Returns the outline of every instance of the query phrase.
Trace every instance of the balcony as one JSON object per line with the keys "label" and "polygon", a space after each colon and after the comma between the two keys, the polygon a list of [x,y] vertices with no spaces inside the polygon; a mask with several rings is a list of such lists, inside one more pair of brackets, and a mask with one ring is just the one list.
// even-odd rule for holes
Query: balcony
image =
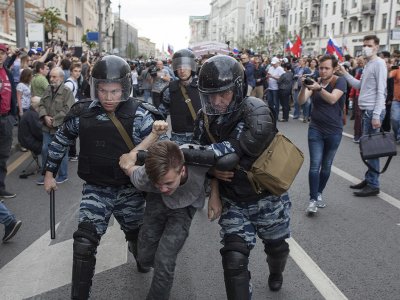
{"label": "balcony", "polygon": [[314,25],[315,25],[319,24],[320,20],[320,15],[315,15],[311,16],[311,24]]}
{"label": "balcony", "polygon": [[376,1],[363,1],[362,6],[362,14],[365,15],[374,15],[376,11]]}
{"label": "balcony", "polygon": [[320,6],[321,4],[321,0],[312,0],[312,5],[315,6]]}

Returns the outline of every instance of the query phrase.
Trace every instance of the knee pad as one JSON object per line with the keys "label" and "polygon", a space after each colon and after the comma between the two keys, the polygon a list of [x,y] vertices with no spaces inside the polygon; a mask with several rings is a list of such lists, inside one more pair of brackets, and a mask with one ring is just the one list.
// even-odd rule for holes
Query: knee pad
{"label": "knee pad", "polygon": [[284,240],[280,240],[276,241],[268,241],[270,242],[263,241],[264,245],[264,250],[267,255],[275,257],[287,256],[289,253],[290,252],[289,248],[289,244]]}
{"label": "knee pad", "polygon": [[248,259],[250,251],[245,241],[240,237],[236,235],[227,235],[224,240],[224,247],[220,251],[222,258],[223,267],[225,272],[232,276],[235,276],[245,271],[247,272],[248,266]]}
{"label": "knee pad", "polygon": [[97,247],[99,243],[99,237],[96,230],[95,226],[92,224],[87,222],[83,222],[79,224],[78,229],[73,235],[74,241],[73,247],[74,255],[79,256],[85,258],[89,258],[94,256],[96,252]]}

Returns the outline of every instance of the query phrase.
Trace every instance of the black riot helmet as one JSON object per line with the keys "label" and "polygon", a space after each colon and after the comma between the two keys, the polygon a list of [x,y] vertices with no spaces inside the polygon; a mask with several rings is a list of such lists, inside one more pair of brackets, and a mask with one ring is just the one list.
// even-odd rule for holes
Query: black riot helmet
{"label": "black riot helmet", "polygon": [[195,56],[191,50],[187,49],[182,49],[176,52],[175,52],[172,58],[172,68],[174,73],[178,78],[177,70],[180,68],[184,68],[189,69],[191,70],[191,74],[193,77],[196,73],[197,67],[197,65],[195,61]]}
{"label": "black riot helmet", "polygon": [[98,100],[98,83],[120,83],[121,87],[122,93],[120,101],[126,101],[129,97],[132,89],[131,72],[129,64],[123,59],[117,56],[113,55],[103,56],[99,61],[97,61],[92,70],[90,81],[91,97],[92,100]]}
{"label": "black riot helmet", "polygon": [[[203,112],[209,115],[214,115],[227,114],[235,111],[239,109],[247,92],[247,85],[245,81],[245,77],[244,70],[241,64],[232,57],[225,55],[216,55],[205,61],[202,66],[199,73],[198,86]],[[225,97],[231,93],[232,93],[232,98],[228,106],[225,107],[217,104],[216,97],[219,96]]]}

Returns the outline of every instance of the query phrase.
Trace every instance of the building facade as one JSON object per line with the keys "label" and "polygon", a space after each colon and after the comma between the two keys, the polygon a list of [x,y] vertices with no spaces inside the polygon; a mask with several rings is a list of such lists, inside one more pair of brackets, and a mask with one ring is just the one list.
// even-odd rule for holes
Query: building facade
{"label": "building facade", "polygon": [[[392,51],[400,48],[400,0],[263,0],[213,0],[210,4],[210,12],[208,19],[200,20],[190,17],[191,30],[190,45],[207,40],[224,43],[229,41],[231,48],[252,48],[255,52],[272,53],[283,53],[285,44],[288,38],[294,43],[297,35],[301,37],[303,44],[303,55],[316,55],[325,52],[326,46],[330,37],[334,38],[339,45],[343,46],[344,52],[353,55],[357,55],[361,52],[363,36],[373,34],[379,36],[381,50],[387,50]],[[208,27],[207,35],[201,34],[201,30]]]}

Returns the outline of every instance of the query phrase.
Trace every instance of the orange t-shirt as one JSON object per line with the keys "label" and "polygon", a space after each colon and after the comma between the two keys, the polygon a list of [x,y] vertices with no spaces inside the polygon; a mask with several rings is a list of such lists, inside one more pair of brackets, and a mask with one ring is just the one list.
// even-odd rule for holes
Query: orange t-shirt
{"label": "orange t-shirt", "polygon": [[394,100],[400,101],[400,69],[398,69],[390,71],[389,76],[394,78]]}

